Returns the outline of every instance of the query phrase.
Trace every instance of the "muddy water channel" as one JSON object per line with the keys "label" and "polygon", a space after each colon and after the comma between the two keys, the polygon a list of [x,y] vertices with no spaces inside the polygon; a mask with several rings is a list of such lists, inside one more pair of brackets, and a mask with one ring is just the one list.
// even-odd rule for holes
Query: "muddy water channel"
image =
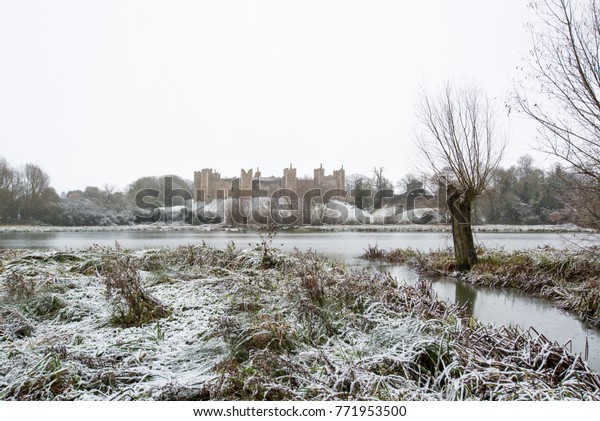
{"label": "muddy water channel", "polygon": [[[600,371],[600,333],[586,327],[571,315],[555,308],[547,301],[527,296],[517,291],[504,289],[468,286],[457,282],[451,278],[432,279],[433,288],[441,299],[467,307],[468,311],[484,323],[511,325],[518,325],[525,329],[532,327],[538,332],[562,344],[569,343],[573,351],[584,355],[587,343],[589,363],[596,371]],[[407,247],[424,251],[451,246],[452,242],[448,234],[428,232],[418,233],[384,232],[373,233],[365,232],[314,232],[310,233],[278,233],[272,245],[289,250],[296,248],[303,250],[311,249],[354,266],[389,272],[399,280],[414,284],[419,275],[405,266],[372,263],[359,258],[366,246],[377,244],[380,248]],[[224,247],[232,241],[239,247],[247,247],[257,243],[258,237],[253,233],[229,232],[194,232],[188,231],[166,232],[137,232],[62,232],[34,233],[0,233],[0,248],[59,249],[84,248],[94,245],[111,246],[117,241],[124,247],[136,249],[148,247],[174,247],[184,244],[204,242],[217,247]],[[585,237],[575,234],[539,233],[481,233],[476,236],[479,244],[492,248],[518,249],[539,247],[547,245],[555,247],[573,247],[588,241]]]}

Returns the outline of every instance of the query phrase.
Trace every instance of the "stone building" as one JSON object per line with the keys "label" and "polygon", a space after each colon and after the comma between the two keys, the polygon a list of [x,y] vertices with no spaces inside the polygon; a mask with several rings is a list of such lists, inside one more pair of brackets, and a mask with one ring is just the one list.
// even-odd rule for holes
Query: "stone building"
{"label": "stone building", "polygon": [[296,169],[290,164],[289,168],[284,168],[282,177],[263,177],[259,169],[255,172],[251,169],[247,170],[241,169],[240,176],[233,178],[222,178],[219,173],[210,168],[205,168],[194,173],[194,187],[195,197],[197,201],[208,203],[214,199],[227,198],[237,189],[241,190],[241,196],[251,196],[252,188],[261,192],[259,196],[271,197],[276,190],[286,189],[294,191],[301,199],[307,191],[314,189],[321,189],[321,194],[334,189],[345,189],[345,172],[342,166],[339,170],[335,170],[327,176],[322,165],[318,168],[314,169],[313,178],[298,178]]}

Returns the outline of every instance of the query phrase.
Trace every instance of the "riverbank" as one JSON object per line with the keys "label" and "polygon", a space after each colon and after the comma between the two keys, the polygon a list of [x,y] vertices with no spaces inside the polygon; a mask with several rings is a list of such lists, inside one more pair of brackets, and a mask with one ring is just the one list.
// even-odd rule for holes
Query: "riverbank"
{"label": "riverbank", "polygon": [[0,399],[84,399],[339,400],[475,399],[490,400],[534,399],[600,399],[600,378],[579,356],[533,332],[514,328],[484,326],[458,309],[437,300],[427,283],[408,286],[383,273],[350,270],[310,252],[287,253],[270,247],[270,239],[263,236],[253,248],[242,250],[232,245],[222,250],[203,245],[133,251],[99,247],[76,251],[42,251],[0,250]]}
{"label": "riverbank", "polygon": [[[86,226],[68,227],[37,225],[0,225],[0,233],[39,233],[62,232],[178,232],[184,231],[195,232],[225,231],[240,232],[255,232],[262,226],[233,227],[217,224],[209,224],[197,225],[156,223],[154,224],[147,224],[119,226]],[[451,233],[451,226],[444,224],[399,224],[395,225],[340,225],[302,226],[288,226],[278,227],[280,231],[297,232],[425,232],[436,232]],[[562,225],[473,225],[474,232],[489,233],[586,233],[593,234],[597,231],[570,224]]]}
{"label": "riverbank", "polygon": [[369,246],[363,257],[368,259],[408,265],[427,277],[446,276],[456,277],[457,281],[473,285],[506,288],[514,288],[527,294],[549,300],[557,307],[572,313],[581,321],[597,329],[600,328],[600,247],[596,245],[577,247],[558,249],[547,247],[524,250],[497,250],[483,249],[478,252],[478,263],[467,273],[454,272],[454,257],[452,249],[427,252],[418,252],[409,248],[401,249],[382,250],[375,246]]}

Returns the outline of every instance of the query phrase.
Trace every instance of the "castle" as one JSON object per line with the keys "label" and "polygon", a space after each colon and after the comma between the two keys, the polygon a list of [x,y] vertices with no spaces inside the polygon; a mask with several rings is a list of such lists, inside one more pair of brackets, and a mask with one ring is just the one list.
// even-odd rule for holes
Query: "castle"
{"label": "castle", "polygon": [[314,178],[298,178],[296,169],[290,164],[289,168],[284,168],[282,177],[263,177],[259,169],[255,172],[251,169],[247,170],[241,169],[240,178],[222,178],[220,174],[211,168],[205,168],[194,173],[194,184],[195,200],[207,203],[215,199],[230,197],[233,191],[238,189],[242,192],[242,196],[250,196],[253,188],[257,191],[261,190],[261,195],[272,196],[275,191],[285,189],[295,192],[299,197],[303,197],[310,189],[321,189],[322,194],[333,189],[345,189],[345,173],[343,166],[338,170],[334,170],[331,175],[325,175],[325,171],[322,165],[314,170]]}

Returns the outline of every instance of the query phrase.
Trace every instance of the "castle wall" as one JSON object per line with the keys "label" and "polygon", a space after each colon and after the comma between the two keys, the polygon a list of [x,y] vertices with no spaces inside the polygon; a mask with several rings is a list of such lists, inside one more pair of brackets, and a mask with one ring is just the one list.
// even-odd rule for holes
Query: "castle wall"
{"label": "castle wall", "polygon": [[197,201],[208,202],[219,197],[219,190],[223,191],[222,195],[225,199],[231,195],[232,188],[251,191],[253,183],[258,182],[260,190],[267,191],[266,195],[270,196],[276,191],[283,188],[295,191],[300,199],[311,189],[321,189],[323,195],[328,189],[345,189],[345,172],[343,168],[336,170],[330,175],[326,175],[322,165],[314,170],[314,179],[298,179],[297,170],[291,166],[283,170],[283,177],[274,177],[262,178],[259,169],[254,174],[252,169],[245,170],[241,169],[239,178],[222,178],[219,173],[210,168],[205,168],[194,173],[194,196]]}
{"label": "castle wall", "polygon": [[205,168],[200,171],[196,171],[194,174],[194,196],[196,201],[209,202],[219,197],[218,191],[224,191],[224,197],[228,197],[228,194],[232,187],[233,178],[221,178],[220,174],[210,168]]}

